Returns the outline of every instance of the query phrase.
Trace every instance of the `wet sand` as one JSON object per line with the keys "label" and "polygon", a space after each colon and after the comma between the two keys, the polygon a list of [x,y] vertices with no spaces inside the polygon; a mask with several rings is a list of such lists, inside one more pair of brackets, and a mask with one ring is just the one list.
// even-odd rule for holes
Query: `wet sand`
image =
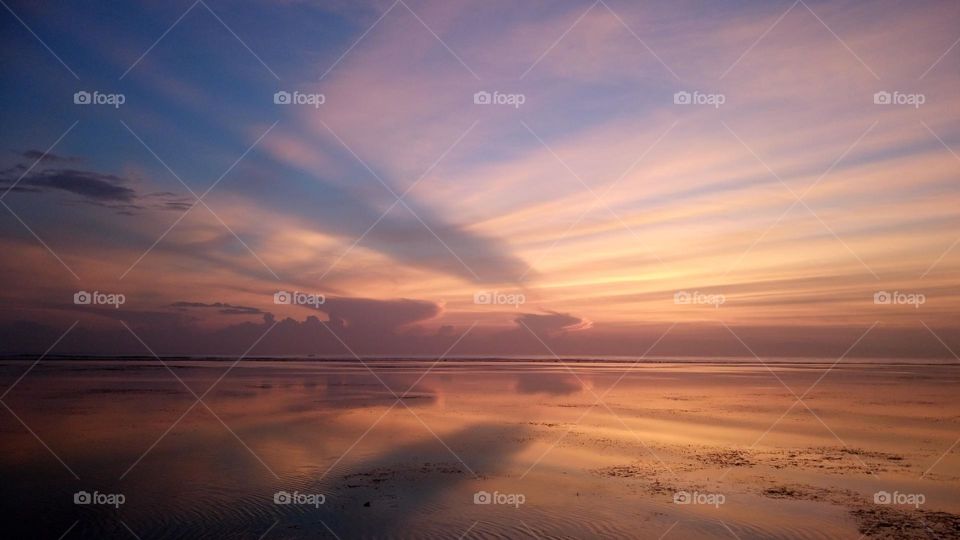
{"label": "wet sand", "polygon": [[[735,364],[674,364],[474,362],[370,362],[372,372],[356,362],[242,362],[233,369],[224,361],[169,361],[170,371],[155,361],[55,361],[40,362],[3,400],[11,409],[0,411],[0,491],[9,537],[77,538],[375,538],[960,538],[960,399],[958,366],[909,364]],[[74,504],[74,493],[123,494],[123,505]],[[32,364],[29,360],[0,362],[0,374],[6,389]]]}

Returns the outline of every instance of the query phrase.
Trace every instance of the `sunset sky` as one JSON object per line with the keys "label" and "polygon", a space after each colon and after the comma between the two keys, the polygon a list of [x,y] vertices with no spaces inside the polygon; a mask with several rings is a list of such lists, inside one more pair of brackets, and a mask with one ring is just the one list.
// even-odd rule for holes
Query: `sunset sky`
{"label": "sunset sky", "polygon": [[[726,2],[329,0],[41,4],[7,0],[1,13],[3,64],[0,145],[1,353],[43,352],[67,332],[52,353],[159,354],[241,354],[257,342],[251,354],[448,354],[776,356],[911,356],[955,359],[960,347],[960,5],[956,2]],[[274,304],[277,290],[325,295],[320,307]],[[124,294],[123,306],[74,304],[77,291]],[[78,91],[123,95],[121,105],[74,103]],[[276,104],[276,93],[322,94],[322,104]],[[521,104],[475,104],[476,92],[495,92]],[[874,303],[880,290],[923,302]],[[487,290],[524,303],[482,304]],[[721,104],[674,103],[678,91]],[[890,92],[893,103],[874,103],[877,92]],[[677,304],[676,293],[689,293],[695,302]]]}

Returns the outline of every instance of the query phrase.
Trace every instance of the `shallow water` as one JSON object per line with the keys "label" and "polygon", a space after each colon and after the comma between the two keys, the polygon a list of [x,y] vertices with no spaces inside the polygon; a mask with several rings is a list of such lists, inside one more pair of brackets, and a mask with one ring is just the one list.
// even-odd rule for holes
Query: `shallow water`
{"label": "shallow water", "polygon": [[[960,430],[957,366],[879,364],[831,365],[577,364],[506,362],[372,362],[368,366],[345,362],[258,361],[236,364],[223,361],[135,361],[55,361],[41,362],[2,399],[9,409],[0,411],[0,467],[5,527],[13,537],[266,538],[837,538],[888,537],[889,527],[862,518],[862,510],[892,512],[905,538],[916,523],[941,537],[960,537],[952,521],[934,522],[933,512],[960,513],[960,460],[954,445]],[[123,494],[123,505],[74,504],[74,493]],[[875,492],[924,496],[919,510],[907,504],[876,505]],[[30,361],[5,361],[0,366],[5,390],[30,367]],[[276,504],[275,493],[297,493],[301,503]],[[489,492],[495,504],[476,504],[477,493]]]}

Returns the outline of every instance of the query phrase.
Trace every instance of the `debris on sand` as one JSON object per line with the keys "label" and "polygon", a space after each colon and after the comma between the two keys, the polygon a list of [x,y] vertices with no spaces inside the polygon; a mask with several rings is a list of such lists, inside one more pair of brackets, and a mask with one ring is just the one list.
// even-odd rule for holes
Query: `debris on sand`
{"label": "debris on sand", "polygon": [[859,532],[868,538],[885,540],[902,539],[908,540],[933,538],[944,539],[960,539],[960,516],[944,512],[927,511],[916,509],[903,510],[896,508],[884,506],[867,506],[862,508],[852,510],[851,514],[857,519]]}
{"label": "debris on sand", "polygon": [[702,463],[724,467],[741,467],[752,466],[756,463],[749,458],[746,452],[738,450],[733,449],[713,452],[698,456],[698,460]]}

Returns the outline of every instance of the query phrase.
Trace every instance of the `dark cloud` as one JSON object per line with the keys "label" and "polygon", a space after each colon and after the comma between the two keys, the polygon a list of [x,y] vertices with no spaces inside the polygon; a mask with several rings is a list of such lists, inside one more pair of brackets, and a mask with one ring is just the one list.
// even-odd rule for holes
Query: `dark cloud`
{"label": "dark cloud", "polygon": [[373,329],[385,332],[392,332],[409,324],[433,318],[440,314],[441,309],[436,303],[424,301],[406,299],[392,300],[380,300],[357,298],[332,297],[326,299],[325,303],[320,305],[317,309],[328,314],[330,320],[347,328],[358,327]]}
{"label": "dark cloud", "polygon": [[213,303],[191,302],[181,301],[171,304],[171,306],[182,310],[193,309],[213,309],[222,314],[233,315],[252,315],[265,313],[261,309],[254,307],[234,305],[220,302]]}
{"label": "dark cloud", "polygon": [[542,339],[545,336],[552,336],[565,331],[580,330],[588,328],[592,326],[592,322],[569,314],[550,311],[543,314],[532,314],[524,313],[515,318],[515,322],[522,327],[525,327],[534,333]]}
{"label": "dark cloud", "polygon": [[[133,179],[116,175],[75,168],[44,166],[48,163],[63,164],[79,162],[80,158],[61,156],[54,154],[44,154],[36,150],[28,150],[18,155],[30,159],[40,159],[41,163],[32,170],[23,164],[18,164],[0,172],[0,190],[21,193],[63,192],[79,196],[81,201],[87,204],[112,209],[118,214],[131,216],[149,208],[167,210],[185,211],[192,205],[192,199],[167,192],[141,194],[135,188]],[[31,170],[28,176],[20,178],[27,170]]]}
{"label": "dark cloud", "polygon": [[21,181],[21,185],[38,188],[45,188],[64,191],[97,201],[104,202],[117,202],[130,203],[137,199],[136,191],[123,185],[127,183],[126,179],[113,175],[73,169],[58,169],[44,171],[30,176]]}
{"label": "dark cloud", "polygon": [[[848,352],[850,345],[863,335],[867,325],[838,327],[738,326],[734,329],[742,344],[724,325],[696,323],[672,326],[663,324],[598,325],[581,332],[560,331],[547,336],[546,328],[565,328],[578,317],[525,316],[524,321],[552,321],[538,326],[539,340],[523,327],[508,329],[476,328],[460,340],[467,327],[431,333],[425,328],[413,325],[386,329],[363,324],[374,317],[357,316],[354,323],[346,327],[339,321],[324,322],[311,315],[302,321],[291,319],[276,320],[272,314],[263,314],[261,320],[236,323],[216,330],[205,329],[183,311],[132,311],[126,307],[95,310],[71,305],[74,309],[61,325],[13,320],[0,326],[0,354],[41,354],[60,337],[79,312],[84,314],[79,325],[57,344],[51,354],[150,356],[150,352],[118,322],[123,319],[152,350],[161,355],[226,356],[235,358],[256,343],[248,357],[292,355],[351,359],[353,352],[362,356],[440,355],[449,351],[448,358],[487,356],[492,358],[526,356],[553,361],[552,352],[571,362],[605,356],[635,357],[647,353],[652,361],[686,357],[713,359],[728,357],[754,361],[751,350],[762,358],[793,357],[836,359],[847,353],[846,363],[859,358],[922,358],[953,359],[945,345],[932,338],[926,328],[888,328],[883,332],[872,332]],[[559,377],[519,379],[514,389],[519,392],[559,394],[578,391],[573,381]],[[960,331],[955,327],[937,327],[932,329],[954,350],[960,349]],[[382,309],[392,301],[368,304],[371,310]],[[394,320],[412,320],[412,315]]]}

